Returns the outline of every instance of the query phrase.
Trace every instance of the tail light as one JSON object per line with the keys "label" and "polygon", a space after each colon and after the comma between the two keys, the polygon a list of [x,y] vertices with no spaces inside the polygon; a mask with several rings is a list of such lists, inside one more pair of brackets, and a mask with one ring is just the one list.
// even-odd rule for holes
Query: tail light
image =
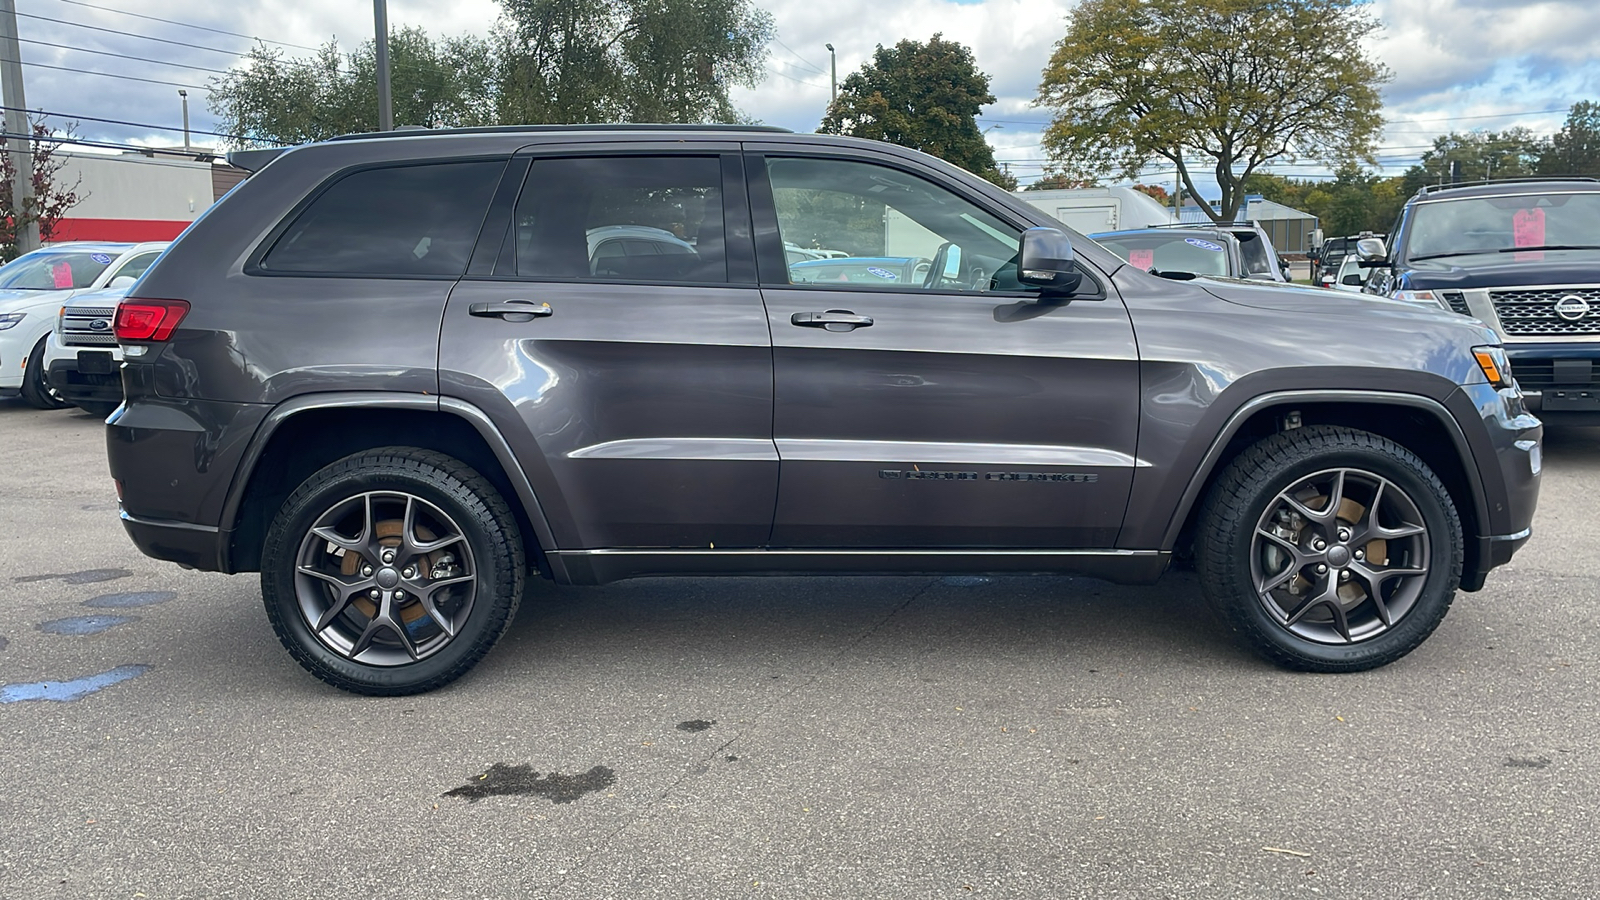
{"label": "tail light", "polygon": [[190,308],[189,303],[183,300],[135,299],[125,299],[118,305],[114,325],[114,335],[119,342],[135,341],[162,342],[168,340]]}

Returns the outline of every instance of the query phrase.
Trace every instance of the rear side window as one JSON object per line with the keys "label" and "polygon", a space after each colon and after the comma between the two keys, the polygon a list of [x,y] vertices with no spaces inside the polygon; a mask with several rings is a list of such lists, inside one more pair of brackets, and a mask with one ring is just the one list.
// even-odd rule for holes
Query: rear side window
{"label": "rear side window", "polygon": [[341,275],[458,277],[463,274],[504,164],[504,160],[412,165],[362,170],[340,178],[304,209],[261,261],[260,267],[268,272]]}
{"label": "rear side window", "polygon": [[639,281],[658,283],[727,283],[721,165],[717,157],[661,156],[540,159],[532,165],[512,223],[518,277],[608,282]]}

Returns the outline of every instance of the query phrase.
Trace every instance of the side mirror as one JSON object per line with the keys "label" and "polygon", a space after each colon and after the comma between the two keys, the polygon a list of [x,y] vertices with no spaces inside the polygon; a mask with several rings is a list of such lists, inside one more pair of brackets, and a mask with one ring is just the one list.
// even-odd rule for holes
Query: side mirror
{"label": "side mirror", "polygon": [[136,276],[126,275],[121,275],[112,279],[108,286],[110,288],[117,289],[128,288],[135,284],[137,280]]}
{"label": "side mirror", "polygon": [[1383,241],[1376,238],[1364,238],[1357,241],[1356,252],[1360,260],[1369,261],[1385,259],[1387,255],[1387,250]]}
{"label": "side mirror", "polygon": [[1341,284],[1347,286],[1362,286],[1364,282],[1360,275],[1355,273],[1351,273],[1344,276],[1341,280]]}
{"label": "side mirror", "polygon": [[1045,227],[1028,228],[1022,233],[1018,256],[1018,279],[1023,284],[1042,288],[1046,294],[1059,295],[1070,294],[1078,288],[1084,275],[1074,268],[1075,253],[1066,234],[1058,229]]}

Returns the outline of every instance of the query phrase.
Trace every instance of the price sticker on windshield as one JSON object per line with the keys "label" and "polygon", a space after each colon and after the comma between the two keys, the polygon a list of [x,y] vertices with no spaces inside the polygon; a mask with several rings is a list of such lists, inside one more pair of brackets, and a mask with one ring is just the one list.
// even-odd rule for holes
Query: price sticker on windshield
{"label": "price sticker on windshield", "polygon": [[[1545,210],[1540,208],[1518,210],[1513,217],[1513,243],[1516,248],[1545,246]],[[1514,254],[1514,258],[1519,261],[1543,261],[1544,253],[1535,251]]]}
{"label": "price sticker on windshield", "polygon": [[1148,271],[1153,267],[1154,259],[1154,253],[1153,249],[1134,249],[1129,251],[1129,256],[1128,260],[1130,264],[1143,270]]}

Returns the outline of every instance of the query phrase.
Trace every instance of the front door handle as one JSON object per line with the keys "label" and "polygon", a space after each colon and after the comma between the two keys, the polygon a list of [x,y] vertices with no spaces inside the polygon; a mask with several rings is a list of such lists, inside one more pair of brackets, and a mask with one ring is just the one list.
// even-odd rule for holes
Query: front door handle
{"label": "front door handle", "polygon": [[791,315],[791,323],[797,326],[823,328],[830,331],[841,332],[848,332],[860,327],[867,327],[874,324],[874,320],[868,316],[855,314],[851,311],[834,309],[821,312],[797,312]]}
{"label": "front door handle", "polygon": [[472,303],[469,307],[469,314],[476,317],[497,317],[510,322],[528,322],[537,317],[545,317],[553,314],[553,310],[548,303],[539,303],[524,299],[511,299],[503,301]]}

